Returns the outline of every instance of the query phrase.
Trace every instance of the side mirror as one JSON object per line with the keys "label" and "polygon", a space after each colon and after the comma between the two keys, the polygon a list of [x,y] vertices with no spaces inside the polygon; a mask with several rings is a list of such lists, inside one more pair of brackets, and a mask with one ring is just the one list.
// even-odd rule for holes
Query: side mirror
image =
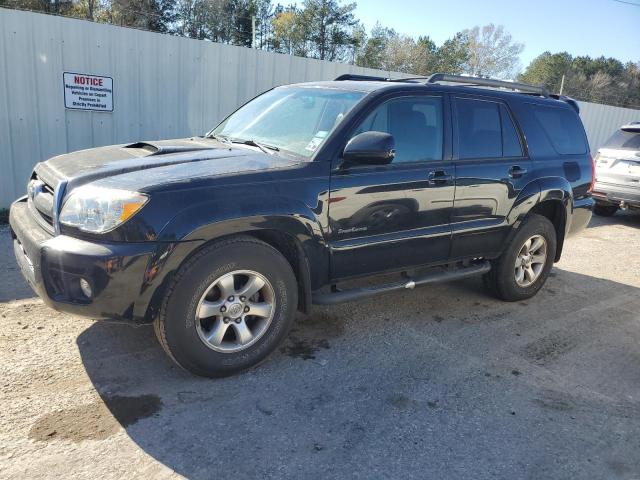
{"label": "side mirror", "polygon": [[349,140],[343,152],[344,165],[383,165],[391,163],[395,155],[395,144],[393,136],[385,132],[373,131],[368,131],[357,135]]}

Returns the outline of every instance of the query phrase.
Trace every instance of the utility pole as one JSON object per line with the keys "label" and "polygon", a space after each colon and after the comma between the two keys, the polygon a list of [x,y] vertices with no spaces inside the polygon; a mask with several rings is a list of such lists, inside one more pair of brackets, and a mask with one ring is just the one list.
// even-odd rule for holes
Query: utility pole
{"label": "utility pole", "polygon": [[563,73],[561,80],[561,84],[559,94],[562,95],[564,86],[565,79],[565,75]]}
{"label": "utility pole", "polygon": [[252,15],[251,19],[252,21],[252,48],[256,49],[256,19],[255,15]]}

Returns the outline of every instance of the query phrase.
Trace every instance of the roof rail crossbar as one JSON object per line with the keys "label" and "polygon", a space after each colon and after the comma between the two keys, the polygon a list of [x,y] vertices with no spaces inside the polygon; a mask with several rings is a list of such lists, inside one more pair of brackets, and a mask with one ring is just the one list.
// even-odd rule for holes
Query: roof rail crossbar
{"label": "roof rail crossbar", "polygon": [[334,79],[336,81],[344,81],[348,80],[361,81],[389,81],[389,78],[373,76],[353,74],[344,74],[339,76]]}
{"label": "roof rail crossbar", "polygon": [[428,78],[427,83],[445,82],[460,83],[464,83],[476,86],[483,86],[499,88],[505,88],[545,96],[549,96],[549,92],[545,87],[541,86],[520,83],[487,78],[439,73],[435,73]]}

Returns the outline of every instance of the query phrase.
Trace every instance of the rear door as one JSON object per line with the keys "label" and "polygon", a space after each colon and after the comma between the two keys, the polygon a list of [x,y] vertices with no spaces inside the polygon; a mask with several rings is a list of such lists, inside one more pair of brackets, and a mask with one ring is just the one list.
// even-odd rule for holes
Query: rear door
{"label": "rear door", "polygon": [[451,255],[452,260],[466,257],[491,255],[499,251],[508,231],[506,218],[521,190],[532,179],[532,164],[526,153],[520,132],[507,104],[497,99],[470,95],[459,95],[454,97],[453,105],[454,115],[454,160],[456,167],[456,188],[452,219],[452,231],[453,237]]}
{"label": "rear door", "polygon": [[449,108],[443,95],[435,94],[413,95],[386,97],[366,111],[346,139],[366,131],[381,131],[394,135],[396,156],[389,165],[364,165],[344,168],[340,157],[333,163],[329,204],[330,235],[329,239],[332,256],[332,277],[336,279],[401,269],[422,264],[440,263],[448,259],[450,244],[450,221],[454,195],[454,169],[450,154]]}

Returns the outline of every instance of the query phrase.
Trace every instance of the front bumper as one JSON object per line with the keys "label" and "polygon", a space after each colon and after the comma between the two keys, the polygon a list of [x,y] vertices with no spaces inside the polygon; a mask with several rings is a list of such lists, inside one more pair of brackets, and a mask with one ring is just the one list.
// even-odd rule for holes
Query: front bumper
{"label": "front bumper", "polygon": [[619,205],[623,203],[632,207],[640,208],[640,188],[629,187],[622,185],[596,182],[594,188],[593,197],[597,202],[602,204]]}
{"label": "front bumper", "polygon": [[[146,271],[157,245],[153,242],[135,243],[100,244],[62,235],[52,236],[39,225],[27,207],[27,201],[23,198],[12,204],[10,212],[10,223],[16,259],[25,279],[45,303],[57,310],[95,318],[132,318],[134,309],[144,311],[144,306],[135,305],[140,299]],[[80,287],[80,279],[86,279],[93,293],[88,298]]]}

